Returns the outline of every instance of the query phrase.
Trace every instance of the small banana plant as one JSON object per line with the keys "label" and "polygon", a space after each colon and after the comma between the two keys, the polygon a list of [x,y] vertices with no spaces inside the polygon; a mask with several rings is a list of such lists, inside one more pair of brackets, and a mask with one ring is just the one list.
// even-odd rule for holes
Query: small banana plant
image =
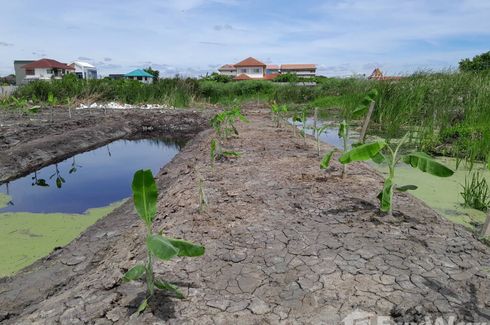
{"label": "small banana plant", "polygon": [[211,140],[210,147],[210,158],[212,167],[214,168],[214,165],[217,160],[221,160],[223,158],[236,158],[238,157],[242,154],[236,151],[231,151],[223,150],[219,140],[218,140],[214,138]]}
{"label": "small banana plant", "polygon": [[398,143],[395,148],[384,140],[380,140],[375,142],[363,144],[355,147],[351,150],[344,153],[339,159],[340,163],[346,165],[356,161],[363,161],[372,160],[377,163],[387,162],[389,173],[384,182],[383,188],[378,197],[380,200],[380,210],[391,216],[393,209],[393,194],[395,190],[402,192],[418,189],[416,185],[410,185],[398,186],[396,183],[395,174],[397,163],[402,161],[414,168],[432,175],[440,177],[449,177],[454,173],[451,169],[438,162],[424,152],[415,152],[404,154],[400,154],[400,148],[408,141],[408,132]]}
{"label": "small banana plant", "polygon": [[279,105],[275,103],[271,105],[271,111],[272,121],[277,124],[276,125],[277,128],[280,128],[283,121],[288,111],[288,109],[287,105]]}
{"label": "small banana plant", "polygon": [[238,131],[235,126],[235,122],[239,120],[248,123],[249,121],[241,112],[240,107],[235,106],[230,109],[225,110],[215,115],[211,120],[211,124],[219,138],[223,140],[229,138],[233,134],[238,135]]}
{"label": "small banana plant", "polygon": [[316,141],[317,151],[319,157],[320,155],[320,138],[321,134],[325,132],[328,128],[328,125],[325,124],[319,127],[313,127],[313,129]]}
{"label": "small banana plant", "polygon": [[204,246],[194,244],[190,242],[163,236],[161,232],[158,234],[153,233],[152,226],[157,210],[157,203],[158,191],[151,170],[138,170],[134,175],[132,186],[133,198],[135,207],[138,214],[144,223],[147,231],[146,238],[147,258],[145,264],[138,264],[127,271],[122,278],[122,282],[127,282],[140,279],[144,276],[146,277],[147,292],[146,297],[137,309],[136,314],[140,314],[147,308],[149,300],[154,296],[155,288],[172,292],[178,298],[182,299],[184,296],[176,286],[163,280],[155,278],[153,270],[153,259],[156,258],[166,261],[178,256],[181,257],[191,257],[202,256],[205,251]]}

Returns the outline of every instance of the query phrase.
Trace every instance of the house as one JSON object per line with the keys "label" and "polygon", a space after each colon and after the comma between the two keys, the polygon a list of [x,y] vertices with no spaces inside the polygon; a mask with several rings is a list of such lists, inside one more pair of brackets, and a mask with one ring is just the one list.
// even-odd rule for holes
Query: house
{"label": "house", "polygon": [[27,83],[25,79],[25,71],[22,67],[22,66],[35,62],[35,60],[16,60],[14,61],[15,79],[16,85],[21,85]]}
{"label": "house", "polygon": [[88,63],[80,61],[75,61],[69,65],[75,69],[75,74],[77,75],[79,79],[86,79],[84,80],[93,79],[97,79],[97,71],[96,67]]}
{"label": "house", "polygon": [[43,80],[60,79],[66,74],[74,72],[75,68],[68,65],[52,59],[41,59],[21,66],[25,73],[24,82],[28,82],[34,80]]}
{"label": "house", "polygon": [[301,77],[314,77],[316,74],[316,65],[314,64],[282,64],[280,68],[280,72],[284,74],[285,73],[290,73],[295,74]]}
{"label": "house", "polygon": [[233,80],[271,80],[283,73],[292,73],[302,77],[310,77],[316,75],[316,64],[284,64],[280,66],[272,64],[268,65],[252,57],[246,59],[235,64],[226,64],[220,67],[218,70],[221,75],[234,76]]}
{"label": "house", "polygon": [[380,80],[378,81],[387,80],[394,80],[396,81],[401,79],[401,77],[399,76],[385,76],[379,68],[375,68],[372,73],[368,78],[368,79],[373,80]]}
{"label": "house", "polygon": [[266,68],[266,75],[274,74],[278,74],[280,72],[280,68],[279,65],[267,65]]}
{"label": "house", "polygon": [[153,83],[154,76],[151,74],[147,72],[142,69],[137,69],[124,75],[125,79],[136,80],[146,84],[150,84]]}
{"label": "house", "polygon": [[246,59],[233,65],[236,69],[236,75],[235,80],[245,80],[242,78],[257,79],[263,79],[265,74],[266,64],[263,63],[252,57]]}
{"label": "house", "polygon": [[234,76],[236,76],[237,69],[236,68],[233,64],[226,64],[222,66],[218,69],[218,70],[221,75]]}

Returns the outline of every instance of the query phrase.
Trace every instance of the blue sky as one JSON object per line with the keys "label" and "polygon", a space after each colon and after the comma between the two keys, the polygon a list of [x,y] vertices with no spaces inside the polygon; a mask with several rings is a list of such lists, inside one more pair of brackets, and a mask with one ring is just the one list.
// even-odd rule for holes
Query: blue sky
{"label": "blue sky", "polygon": [[343,76],[355,73],[370,73],[377,65],[388,74],[403,74],[422,69],[438,70],[457,66],[458,60],[490,50],[490,0],[307,0],[297,1],[275,0],[89,0],[78,1],[53,0],[0,0],[0,75],[13,73],[13,59],[38,59],[46,56],[64,62],[83,60],[96,64],[100,74],[120,73],[151,65],[165,75],[181,74],[194,76],[213,71],[222,64],[236,62],[251,55],[267,63],[317,63],[320,75]]}

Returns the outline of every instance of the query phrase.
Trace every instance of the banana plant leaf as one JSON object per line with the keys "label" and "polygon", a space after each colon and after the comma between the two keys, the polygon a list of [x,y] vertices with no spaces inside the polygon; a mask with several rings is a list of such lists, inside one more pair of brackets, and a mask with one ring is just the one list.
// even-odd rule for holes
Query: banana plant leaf
{"label": "banana plant leaf", "polygon": [[404,162],[410,165],[414,168],[417,168],[423,172],[426,172],[432,175],[440,177],[448,177],[453,175],[455,173],[451,169],[442,164],[438,162],[428,155],[422,152],[417,152],[415,153],[408,154],[402,157]]}
{"label": "banana plant leaf", "polygon": [[326,153],[322,159],[320,164],[320,168],[322,169],[326,169],[328,168],[332,157],[335,150],[331,150],[331,151]]}
{"label": "banana plant leaf", "polygon": [[356,147],[351,150],[346,152],[340,157],[339,161],[343,164],[347,164],[356,161],[363,161],[367,160],[372,159],[377,156],[380,151],[386,146],[386,142],[384,140],[380,140],[375,142],[371,143],[364,144]]}
{"label": "banana plant leaf", "polygon": [[151,224],[156,214],[156,205],[158,193],[157,194],[157,189],[151,170],[138,170],[134,175],[132,186],[134,204],[139,216],[147,225]]}

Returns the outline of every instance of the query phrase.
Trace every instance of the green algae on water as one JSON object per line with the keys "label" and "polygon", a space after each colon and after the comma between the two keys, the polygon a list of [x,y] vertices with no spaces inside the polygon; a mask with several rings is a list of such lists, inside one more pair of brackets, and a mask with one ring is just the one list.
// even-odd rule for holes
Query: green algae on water
{"label": "green algae on water", "polygon": [[[451,221],[462,225],[473,231],[476,225],[484,224],[486,213],[471,208],[467,208],[462,205],[463,201],[461,196],[462,186],[469,171],[467,167],[462,165],[456,170],[456,160],[452,158],[445,157],[436,159],[455,171],[455,173],[450,177],[443,178],[439,177],[434,177],[404,164],[400,164],[397,168],[395,178],[397,185],[405,185],[412,184],[418,186],[417,190],[409,192],[445,217]],[[479,171],[490,183],[490,172],[481,165],[475,164],[473,171]],[[373,164],[379,172],[386,173],[385,166]]]}
{"label": "green algae on water", "polygon": [[52,213],[47,214],[23,212],[8,212],[0,213],[0,252],[0,277],[12,275],[21,269],[33,263],[38,259],[47,255],[56,247],[61,247],[66,245],[78,236],[87,228],[98,220],[104,217],[122,204],[125,200],[103,207],[90,209],[82,214],[74,214]]}
{"label": "green algae on water", "polygon": [[2,193],[0,193],[0,209],[6,207],[8,203],[9,202],[11,201],[11,197],[9,195]]}

